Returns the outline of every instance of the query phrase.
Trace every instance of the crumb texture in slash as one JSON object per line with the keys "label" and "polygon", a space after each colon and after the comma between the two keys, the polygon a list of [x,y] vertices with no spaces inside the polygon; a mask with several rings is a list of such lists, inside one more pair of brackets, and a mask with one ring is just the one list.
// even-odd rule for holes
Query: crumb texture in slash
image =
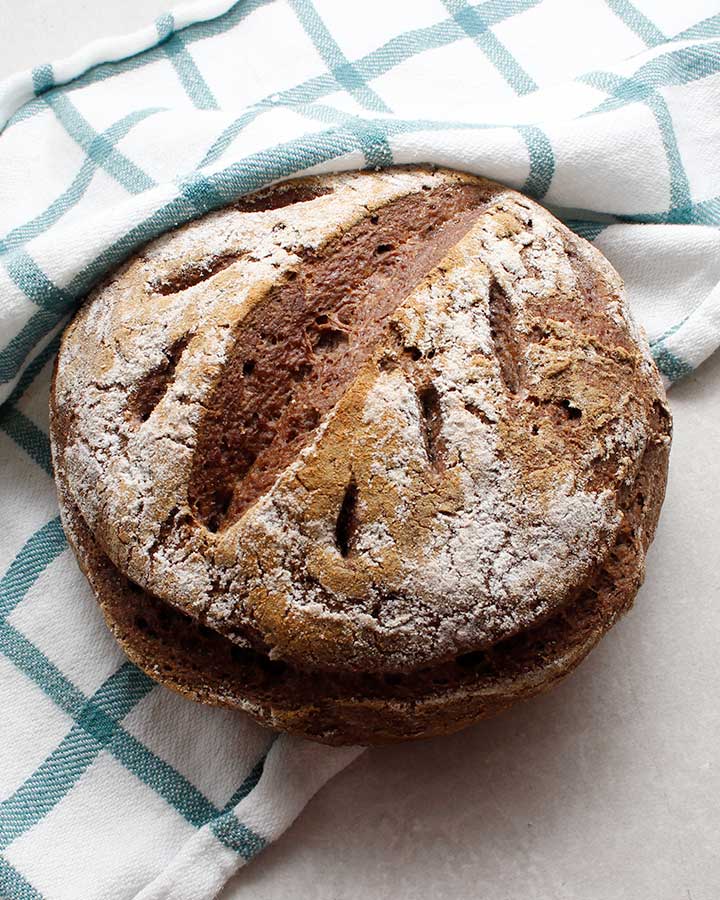
{"label": "crumb texture in slash", "polygon": [[213,532],[234,524],[311,439],[316,428],[341,397],[388,329],[388,322],[395,309],[479,216],[487,196],[481,188],[462,184],[434,189],[419,208],[412,198],[400,198],[381,207],[372,217],[365,217],[320,250],[302,254],[299,266],[269,291],[266,298],[240,323],[229,359],[200,428],[189,498],[195,516]]}

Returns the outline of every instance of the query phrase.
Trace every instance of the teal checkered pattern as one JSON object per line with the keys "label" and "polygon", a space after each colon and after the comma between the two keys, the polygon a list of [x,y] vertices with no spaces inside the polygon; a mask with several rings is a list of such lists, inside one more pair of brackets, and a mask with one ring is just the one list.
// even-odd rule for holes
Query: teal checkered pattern
{"label": "teal checkered pattern", "polygon": [[[0,581],[0,650],[21,676],[33,684],[72,721],[72,726],[36,769],[0,802],[0,850],[4,851],[52,811],[73,789],[102,752],[107,753],[196,830],[208,826],[219,841],[247,860],[265,846],[266,839],[237,820],[232,810],[253,791],[260,778],[271,739],[261,741],[265,746],[222,805],[213,802],[187,778],[123,726],[123,720],[152,691],[163,691],[129,662],[122,663],[88,696],[12,621],[14,612],[24,604],[38,580],[67,550],[67,543],[57,515],[33,532],[13,558]],[[47,493],[52,489],[47,432],[22,411],[23,401],[34,392],[46,398],[50,365],[57,346],[57,337],[36,358],[0,412],[0,428],[32,461]],[[10,898],[43,897],[6,859],[0,856],[0,896]],[[9,473],[14,463],[6,446],[2,448]]]}
{"label": "teal checkered pattern", "polygon": [[[25,737],[4,741],[0,763],[0,897],[54,898],[59,879],[78,878],[74,896],[100,896],[109,883],[46,860],[58,835],[74,833],[78,796],[92,811],[113,802],[104,768],[135,789],[145,816],[142,823],[158,840],[156,853],[118,846],[114,865],[103,869],[119,896],[172,896],[173,872],[202,845],[214,877],[184,896],[209,897],[232,868],[251,858],[278,835],[321,783],[351,758],[277,742],[248,722],[178,701],[120,658],[71,559],[56,511],[45,409],[50,373],[62,329],[79,302],[105,275],[151,238],[259,188],[294,174],[421,161],[449,165],[503,180],[543,201],[580,235],[598,244],[625,277],[632,306],[649,333],[655,358],[668,384],[691,372],[720,342],[720,3],[707,1],[702,19],[678,5],[648,0],[418,0],[413,3],[240,0],[212,19],[209,3],[160,17],[154,26],[118,44],[118,60],[45,64],[0,86],[0,435],[5,542],[0,590],[1,683],[26,706],[12,721]],[[244,749],[214,783],[191,754],[174,758],[187,741],[185,729],[202,728],[218,748],[233,740]],[[316,752],[316,775],[311,788],[294,770],[293,758]],[[90,647],[82,629],[66,633],[67,615],[97,636]],[[155,730],[152,718],[171,708],[184,710]],[[106,822],[97,820],[97,842],[107,844]]]}

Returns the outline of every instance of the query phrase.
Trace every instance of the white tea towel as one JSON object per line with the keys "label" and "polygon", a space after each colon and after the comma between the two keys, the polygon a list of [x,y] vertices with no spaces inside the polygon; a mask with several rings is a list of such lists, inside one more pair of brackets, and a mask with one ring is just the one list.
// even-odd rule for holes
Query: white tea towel
{"label": "white tea towel", "polygon": [[625,279],[634,312],[647,329],[658,364],[669,383],[692,370],[720,344],[720,0],[485,0],[366,0],[361,4],[331,0],[205,0],[162,16],[153,27],[127,37],[102,41],[59,63],[43,65],[0,84],[0,261],[0,573],[0,898],[210,898],[231,873],[281,833],[317,789],[360,751],[329,749],[270,734],[240,715],[194,705],[151,683],[117,649],[65,542],[57,515],[47,436],[47,390],[60,330],[84,295],[100,278],[151,237],[255,189],[293,174],[423,161],[442,164],[495,178],[534,195],[605,252]]}

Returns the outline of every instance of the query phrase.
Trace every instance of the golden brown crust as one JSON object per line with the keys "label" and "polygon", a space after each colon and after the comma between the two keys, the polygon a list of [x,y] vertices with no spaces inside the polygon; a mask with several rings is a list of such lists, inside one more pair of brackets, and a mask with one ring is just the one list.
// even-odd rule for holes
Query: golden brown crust
{"label": "golden brown crust", "polygon": [[[522,195],[486,180],[442,170],[402,169],[304,179],[277,187],[183,228],[153,243],[95,292],[64,335],[52,397],[53,452],[66,516],[75,516],[88,572],[109,619],[134,659],[151,671],[151,651],[118,614],[117,590],[105,586],[129,578],[162,607],[179,609],[241,652],[259,653],[273,665],[354,684],[353,679],[415,679],[416,699],[365,697],[357,685],[318,717],[298,703],[289,711],[278,699],[242,701],[260,719],[325,740],[380,739],[451,730],[461,713],[475,719],[494,705],[538,689],[569,669],[631,601],[663,492],[644,490],[652,499],[633,513],[634,550],[612,574],[613,588],[594,588],[628,528],[628,499],[640,480],[663,485],[669,447],[669,416],[657,371],[626,307],[620,279],[599,253]],[[596,590],[600,610],[583,640],[565,633],[568,652],[536,663],[501,689],[456,684],[456,658],[491,652],[563,618],[585,590]],[[229,696],[176,661],[165,679],[214,703]],[[452,690],[428,692],[420,674],[450,666]],[[236,684],[231,703],[242,705]]]}

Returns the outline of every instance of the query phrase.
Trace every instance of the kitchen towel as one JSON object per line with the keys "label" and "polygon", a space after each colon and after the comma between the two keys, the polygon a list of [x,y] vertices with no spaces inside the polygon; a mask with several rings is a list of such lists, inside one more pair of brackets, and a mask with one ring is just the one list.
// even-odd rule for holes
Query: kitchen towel
{"label": "kitchen towel", "polygon": [[262,186],[294,174],[414,162],[438,163],[495,178],[532,194],[603,251],[624,277],[635,314],[647,330],[657,362],[668,385],[694,369],[720,341],[720,0],[485,0],[366,0],[361,4],[335,0],[206,0],[162,15],[153,26],[129,36],[97,42],[63,62],[40,65],[0,85],[0,571],[0,898],[183,898],[201,900],[215,896],[229,875],[280,834],[319,787],[361,751],[325,748],[268,733],[240,715],[195,705],[156,685],[121,657],[67,546],[57,515],[47,433],[47,391],[60,331],[80,301],[103,275],[153,236]]}

